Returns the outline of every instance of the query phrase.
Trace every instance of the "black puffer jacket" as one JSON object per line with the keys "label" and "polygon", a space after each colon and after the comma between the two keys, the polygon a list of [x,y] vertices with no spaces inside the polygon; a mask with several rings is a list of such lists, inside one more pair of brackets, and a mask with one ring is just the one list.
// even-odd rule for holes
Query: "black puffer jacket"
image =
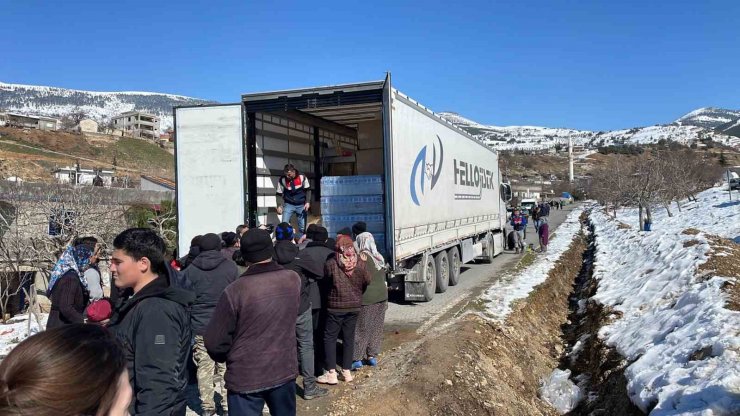
{"label": "black puffer jacket", "polygon": [[124,348],[131,385],[134,395],[133,402],[129,410],[131,414],[142,415],[169,415],[184,410],[186,399],[185,390],[188,382],[187,361],[191,347],[191,335],[189,309],[194,299],[193,293],[176,286],[175,276],[170,273],[158,277],[124,302],[111,321],[110,328],[121,342]]}
{"label": "black puffer jacket", "polygon": [[324,265],[329,258],[334,255],[334,251],[324,243],[320,242],[311,242],[304,249],[300,251],[300,258],[309,259],[312,263],[320,265],[320,269],[315,269],[306,275],[309,281],[309,286],[310,298],[312,309],[321,309],[325,295],[319,285],[318,281],[324,278]]}
{"label": "black puffer jacket", "polygon": [[238,270],[236,264],[231,260],[227,260],[220,251],[211,250],[200,253],[183,273],[185,280],[190,283],[195,294],[195,300],[191,310],[191,324],[194,335],[203,335],[218,302],[225,288],[238,278]]}
{"label": "black puffer jacket", "polygon": [[309,289],[309,282],[304,270],[306,266],[305,262],[298,258],[299,250],[298,246],[289,241],[279,241],[275,243],[274,251],[275,255],[274,258],[277,263],[286,269],[295,271],[301,277],[301,287],[300,296],[299,315],[303,313],[311,307]]}

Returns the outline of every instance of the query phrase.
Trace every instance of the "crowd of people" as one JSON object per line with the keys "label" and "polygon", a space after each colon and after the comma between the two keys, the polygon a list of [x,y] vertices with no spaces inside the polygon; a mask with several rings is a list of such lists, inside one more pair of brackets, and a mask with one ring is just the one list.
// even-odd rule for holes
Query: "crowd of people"
{"label": "crowd of people", "polygon": [[76,415],[87,414],[185,415],[189,368],[194,364],[203,414],[216,414],[218,395],[222,412],[240,415],[260,415],[266,404],[273,415],[291,415],[296,413],[296,379],[302,377],[302,398],[309,400],[330,393],[321,386],[353,381],[352,371],[377,364],[387,306],[386,263],[363,222],[330,238],[325,228],[312,224],[300,235],[286,222],[279,224],[272,234],[264,229],[239,226],[235,232],[211,233],[193,238],[188,254],[179,259],[165,259],[166,243],[152,229],[136,228],[125,230],[114,239],[110,257],[111,297],[105,297],[98,262],[101,244],[92,237],[75,240],[63,253],[52,270],[47,292],[52,304],[46,331],[21,342],[0,365],[0,414]]}
{"label": "crowd of people", "polygon": [[509,219],[509,224],[512,230],[508,238],[510,247],[518,254],[526,249],[525,243],[527,226],[531,217],[536,234],[537,232],[540,252],[547,252],[547,248],[549,243],[549,217],[551,208],[562,209],[563,205],[563,201],[544,201],[534,206],[528,216],[519,208],[515,208]]}

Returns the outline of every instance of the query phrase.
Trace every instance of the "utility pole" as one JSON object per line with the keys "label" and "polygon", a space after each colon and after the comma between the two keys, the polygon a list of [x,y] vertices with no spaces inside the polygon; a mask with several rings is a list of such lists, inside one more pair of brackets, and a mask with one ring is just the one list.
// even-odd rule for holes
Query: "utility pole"
{"label": "utility pole", "polygon": [[573,148],[572,137],[569,137],[568,142],[569,164],[569,177],[570,183],[574,183],[574,165],[573,152]]}
{"label": "utility pole", "polygon": [[728,190],[729,200],[732,201],[732,194],[731,179],[730,170],[728,167],[726,171]]}

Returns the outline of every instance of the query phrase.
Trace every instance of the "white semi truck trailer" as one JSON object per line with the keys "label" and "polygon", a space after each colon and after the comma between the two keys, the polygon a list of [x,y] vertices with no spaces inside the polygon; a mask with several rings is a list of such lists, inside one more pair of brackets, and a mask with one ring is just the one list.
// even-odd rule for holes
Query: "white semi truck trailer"
{"label": "white semi truck trailer", "polygon": [[320,180],[322,176],[378,175],[382,178],[384,193],[385,252],[389,266],[388,281],[390,290],[403,290],[405,300],[428,301],[460,280],[461,265],[476,259],[489,262],[504,249],[505,241],[506,202],[511,198],[511,188],[501,181],[497,152],[392,87],[389,73],[383,81],[249,94],[244,94],[239,103],[175,108],[176,166],[179,252],[187,253],[192,238],[200,234],[230,230],[242,222],[253,226],[280,222],[276,213],[276,184],[285,164],[291,163],[309,178],[312,188],[312,211],[317,213],[321,193]]}

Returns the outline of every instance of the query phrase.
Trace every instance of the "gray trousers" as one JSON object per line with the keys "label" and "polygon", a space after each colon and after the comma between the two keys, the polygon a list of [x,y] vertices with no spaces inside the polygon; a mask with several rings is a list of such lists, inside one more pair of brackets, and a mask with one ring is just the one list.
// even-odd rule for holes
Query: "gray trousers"
{"label": "gray trousers", "polygon": [[296,324],[296,332],[299,362],[300,366],[300,371],[303,378],[303,385],[305,389],[314,385],[316,381],[315,370],[313,335],[313,326],[312,311],[310,308],[298,316]]}

